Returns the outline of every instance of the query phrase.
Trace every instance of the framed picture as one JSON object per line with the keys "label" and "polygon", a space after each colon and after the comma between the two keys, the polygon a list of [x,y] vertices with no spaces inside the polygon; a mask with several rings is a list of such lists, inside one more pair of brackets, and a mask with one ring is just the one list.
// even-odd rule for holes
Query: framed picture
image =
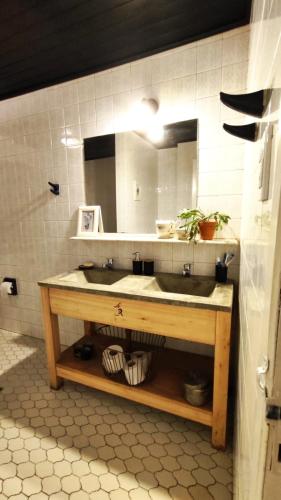
{"label": "framed picture", "polygon": [[79,208],[78,221],[77,236],[89,236],[97,234],[99,232],[103,232],[103,226],[101,212],[101,206],[81,206]]}

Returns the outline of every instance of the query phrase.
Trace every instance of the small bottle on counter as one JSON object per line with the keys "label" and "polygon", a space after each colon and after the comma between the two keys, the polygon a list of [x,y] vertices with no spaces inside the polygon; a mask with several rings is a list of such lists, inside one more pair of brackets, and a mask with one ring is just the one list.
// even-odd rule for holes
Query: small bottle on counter
{"label": "small bottle on counter", "polygon": [[217,258],[215,270],[215,280],[219,283],[226,283],[227,281],[227,276],[228,268],[226,264],[219,259],[221,258]]}
{"label": "small bottle on counter", "polygon": [[149,276],[153,276],[154,274],[154,261],[152,260],[144,260],[144,275]]}
{"label": "small bottle on counter", "polygon": [[140,258],[140,252],[133,252],[134,258],[132,262],[133,266],[133,274],[137,275],[141,275],[143,272],[143,262]]}

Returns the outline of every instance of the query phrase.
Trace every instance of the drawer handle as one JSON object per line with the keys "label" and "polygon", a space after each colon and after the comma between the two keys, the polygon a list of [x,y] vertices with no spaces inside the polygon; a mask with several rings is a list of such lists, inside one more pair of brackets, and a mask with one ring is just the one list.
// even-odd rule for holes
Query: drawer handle
{"label": "drawer handle", "polygon": [[122,316],[123,318],[123,310],[121,306],[121,303],[119,303],[113,307],[116,309],[115,314],[115,316]]}

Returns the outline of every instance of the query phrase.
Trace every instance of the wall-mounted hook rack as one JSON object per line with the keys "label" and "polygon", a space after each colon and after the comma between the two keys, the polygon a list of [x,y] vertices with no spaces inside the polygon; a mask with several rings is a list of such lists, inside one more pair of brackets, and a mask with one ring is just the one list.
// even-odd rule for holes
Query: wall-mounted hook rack
{"label": "wall-mounted hook rack", "polygon": [[245,94],[229,94],[224,92],[220,92],[220,96],[221,102],[232,109],[242,113],[254,116],[261,118],[265,111],[271,96],[271,89],[267,89]]}
{"label": "wall-mounted hook rack", "polygon": [[53,183],[49,181],[48,183],[51,187],[50,192],[54,194],[55,195],[59,195],[60,193],[60,187],[58,183]]}
{"label": "wall-mounted hook rack", "polygon": [[254,142],[257,141],[259,128],[257,123],[253,123],[245,125],[231,125],[224,123],[223,125],[223,129],[230,134],[240,138]]}

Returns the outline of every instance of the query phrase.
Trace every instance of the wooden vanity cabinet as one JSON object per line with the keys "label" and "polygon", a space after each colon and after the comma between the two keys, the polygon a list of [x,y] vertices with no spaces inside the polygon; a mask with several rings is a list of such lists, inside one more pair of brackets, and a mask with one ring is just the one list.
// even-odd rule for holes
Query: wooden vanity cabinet
{"label": "wooden vanity cabinet", "polygon": [[[41,286],[41,293],[50,384],[53,389],[58,389],[64,379],[70,380],[150,406],[212,427],[212,445],[221,449],[225,448],[226,438],[229,362],[231,322],[231,311],[173,305],[150,301],[121,298],[117,296],[101,295],[52,287]],[[105,376],[101,364],[94,359],[85,362],[74,358],[71,347],[61,353],[58,322],[58,315],[84,320],[86,334],[90,332],[89,321],[126,328],[214,346],[214,358],[172,350],[166,350],[158,356],[157,366],[155,367],[156,377],[137,387],[121,384]],[[210,403],[203,407],[195,407],[188,404],[183,397],[183,383],[185,371],[191,367],[199,367],[213,378],[213,397]]]}

